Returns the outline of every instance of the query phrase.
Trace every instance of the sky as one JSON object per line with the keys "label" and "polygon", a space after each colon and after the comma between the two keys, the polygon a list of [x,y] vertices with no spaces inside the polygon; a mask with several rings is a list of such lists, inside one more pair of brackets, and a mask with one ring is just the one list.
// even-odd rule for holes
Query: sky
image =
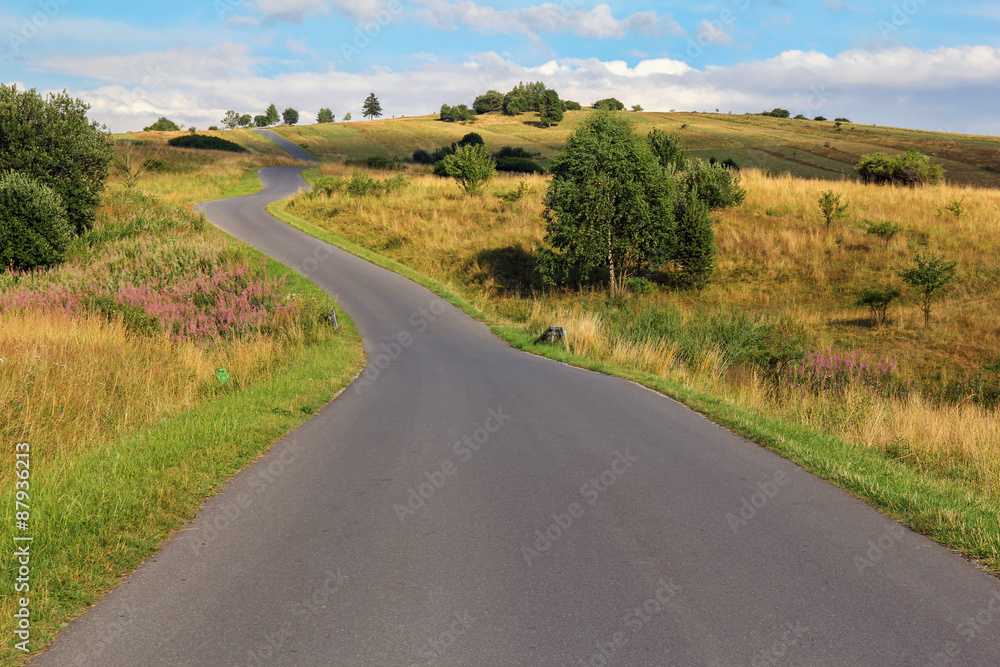
{"label": "sky", "polygon": [[325,106],[340,120],[347,111],[358,121],[365,96],[374,91],[387,117],[432,114],[444,104],[468,104],[490,88],[505,92],[521,81],[543,81],[565,98],[587,104],[611,96],[649,111],[757,112],[779,107],[807,116],[846,117],[856,123],[1000,136],[1000,2],[940,0],[711,0],[687,2],[633,2],[574,0],[491,2],[484,0],[174,0],[168,3],[115,0],[4,0],[0,7],[0,82],[45,92],[65,90],[91,105],[90,117],[117,132],[140,130],[161,116],[202,129],[219,124],[227,109],[259,115],[270,104],[297,109],[307,123]]}

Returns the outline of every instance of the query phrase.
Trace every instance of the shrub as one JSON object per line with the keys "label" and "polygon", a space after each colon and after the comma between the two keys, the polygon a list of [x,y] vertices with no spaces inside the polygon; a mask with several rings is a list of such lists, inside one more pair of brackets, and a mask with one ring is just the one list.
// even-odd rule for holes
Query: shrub
{"label": "shrub", "polygon": [[454,154],[445,158],[443,167],[446,173],[457,181],[467,194],[475,195],[480,193],[484,185],[496,175],[496,162],[484,145],[465,145],[458,147]]}
{"label": "shrub", "polygon": [[653,292],[656,286],[649,280],[647,278],[635,276],[631,276],[626,278],[623,284],[624,289],[635,294],[648,294]]}
{"label": "shrub", "polygon": [[815,122],[816,121],[827,121],[827,118],[821,115],[814,117]]}
{"label": "shrub", "polygon": [[520,201],[528,194],[529,190],[526,181],[520,181],[516,189],[498,191],[495,196],[500,200],[503,210],[507,210]]}
{"label": "shrub", "polygon": [[20,91],[14,86],[0,85],[0,173],[11,171],[21,172],[58,193],[72,229],[79,234],[92,227],[97,208],[115,151],[114,142],[104,128],[86,118],[89,106],[65,93],[51,94],[44,98],[34,90]]}
{"label": "shrub", "polygon": [[245,148],[240,145],[230,141],[217,137],[205,135],[187,135],[170,139],[167,143],[172,146],[184,148],[188,148],[208,150],[216,150],[240,153],[249,152]]}
{"label": "shrub", "polygon": [[23,173],[13,172],[0,176],[0,260],[4,268],[29,269],[54,265],[62,261],[74,231],[58,194],[51,188]]}
{"label": "shrub", "polygon": [[800,113],[794,117],[794,119],[799,120],[808,120],[808,118],[804,115]]}
{"label": "shrub", "polygon": [[866,231],[869,235],[875,236],[884,241],[887,249],[890,243],[899,231],[899,227],[888,221],[881,222],[867,222]]}
{"label": "shrub", "polygon": [[849,119],[842,117],[834,119],[836,122],[845,123],[852,123]]}
{"label": "shrub", "polygon": [[496,159],[511,158],[519,158],[530,159],[535,156],[522,147],[505,146],[493,155]]}
{"label": "shrub", "polygon": [[916,251],[913,258],[913,266],[897,270],[897,274],[908,284],[920,293],[921,306],[925,317],[925,327],[929,326],[932,300],[946,291],[948,286],[955,280],[955,269],[958,262],[946,260],[944,255],[936,255],[928,251],[924,252]]}
{"label": "shrub", "polygon": [[506,172],[514,173],[537,174],[545,174],[546,170],[543,166],[529,159],[523,158],[500,158],[495,160],[496,170]]}
{"label": "shrub", "polygon": [[685,171],[678,176],[681,189],[685,192],[693,189],[697,191],[698,196],[708,207],[710,211],[720,210],[741,205],[746,196],[746,192],[739,184],[739,178],[737,174],[719,164],[710,164],[698,158],[690,160]]}
{"label": "shrub", "polygon": [[874,325],[880,326],[886,322],[887,318],[887,310],[890,304],[902,295],[898,289],[890,287],[885,287],[873,288],[867,287],[862,290],[855,302],[855,306],[860,307],[867,307],[870,311]]}
{"label": "shrub", "polygon": [[180,127],[176,123],[165,117],[160,117],[157,121],[143,129],[143,131],[168,131],[175,132],[180,131]]}
{"label": "shrub", "polygon": [[626,108],[624,104],[617,99],[612,97],[597,101],[592,105],[595,109],[599,110],[620,111]]}
{"label": "shrub", "polygon": [[429,164],[433,164],[435,161],[431,159],[431,155],[427,150],[419,149],[413,152],[412,157],[413,162],[425,165]]}
{"label": "shrub", "polygon": [[771,111],[762,112],[758,115],[775,117],[778,118],[786,118],[786,119],[790,117],[790,113],[788,110],[780,108],[776,108]]}
{"label": "shrub", "polygon": [[466,121],[472,120],[476,115],[474,111],[464,104],[451,107],[445,103],[441,108],[440,113],[440,119],[445,122]]}
{"label": "shrub", "polygon": [[582,106],[579,102],[566,100],[568,101],[564,101],[564,106],[567,111],[578,111],[582,110]]}
{"label": "shrub", "polygon": [[346,160],[344,165],[351,166],[358,166],[378,170],[397,171],[404,168],[403,164],[397,159],[379,155],[371,156],[361,159]]}
{"label": "shrub", "polygon": [[832,190],[824,192],[818,201],[821,212],[825,220],[828,230],[834,220],[846,217],[846,212],[849,205],[840,203],[840,195],[835,195]]}
{"label": "shrub", "polygon": [[693,186],[687,191],[686,196],[678,200],[675,216],[676,222],[676,238],[675,249],[672,257],[677,265],[679,282],[694,289],[702,289],[707,285],[714,270],[718,252],[713,222],[710,218],[708,205],[698,196],[697,186]]}
{"label": "shrub", "polygon": [[330,196],[344,189],[347,185],[347,181],[337,177],[331,176],[324,176],[315,180],[312,185],[312,191],[318,193]]}
{"label": "shrub", "polygon": [[346,193],[357,198],[369,196],[380,197],[384,195],[394,193],[402,189],[408,185],[408,182],[403,174],[399,174],[391,179],[379,180],[365,174],[355,174],[351,180],[346,186]]}
{"label": "shrub", "polygon": [[478,133],[472,132],[467,134],[457,143],[457,147],[485,145],[484,138]]}
{"label": "shrub", "polygon": [[668,133],[655,128],[647,137],[651,148],[662,166],[675,171],[682,171],[688,167],[689,155],[682,145],[679,136],[673,133]]}
{"label": "shrub", "polygon": [[[958,200],[954,200],[946,206],[944,207],[944,211],[948,211],[955,217],[956,221],[960,220],[964,211],[964,198]],[[943,216],[943,210],[938,210],[938,217]]]}
{"label": "shrub", "polygon": [[929,158],[917,150],[911,150],[901,156],[891,157],[882,152],[862,156],[855,168],[862,182],[870,184],[914,186],[939,183],[943,179],[944,170],[941,165],[930,164]]}

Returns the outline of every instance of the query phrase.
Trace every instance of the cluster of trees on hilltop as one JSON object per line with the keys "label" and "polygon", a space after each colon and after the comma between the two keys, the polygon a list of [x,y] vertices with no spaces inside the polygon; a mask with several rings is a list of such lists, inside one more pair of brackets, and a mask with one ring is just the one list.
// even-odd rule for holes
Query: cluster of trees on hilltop
{"label": "cluster of trees on hilltop", "polygon": [[467,104],[452,106],[445,104],[441,107],[440,118],[447,122],[474,120],[476,116],[491,113],[500,113],[511,116],[532,112],[540,113],[540,121],[543,126],[555,125],[562,121],[566,110],[579,110],[582,105],[573,101],[562,100],[556,91],[547,87],[543,81],[525,83],[521,82],[506,94],[493,89],[477,97],[470,108]]}

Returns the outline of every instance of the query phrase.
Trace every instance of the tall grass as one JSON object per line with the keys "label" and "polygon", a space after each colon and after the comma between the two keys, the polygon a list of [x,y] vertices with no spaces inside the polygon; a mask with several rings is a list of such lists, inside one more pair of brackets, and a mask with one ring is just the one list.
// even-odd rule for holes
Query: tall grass
{"label": "tall grass", "polygon": [[[744,407],[779,415],[794,423],[817,428],[935,474],[963,479],[990,497],[1000,494],[1000,425],[991,392],[997,383],[988,367],[1000,358],[1000,241],[1000,192],[946,185],[916,189],[879,188],[846,181],[832,186],[850,206],[848,219],[827,230],[816,202],[830,183],[744,171],[741,179],[749,194],[743,207],[718,215],[719,268],[712,286],[700,293],[659,290],[612,302],[600,290],[542,291],[533,272],[534,258],[543,238],[542,197],[547,182],[542,177],[502,178],[494,187],[498,192],[523,179],[530,195],[506,210],[494,195],[467,199],[451,181],[414,171],[408,188],[380,199],[302,194],[288,206],[291,213],[444,282],[498,322],[536,335],[551,323],[567,327],[573,351],[592,360],[696,386]],[[933,326],[925,329],[918,305],[911,298],[891,307],[889,325],[877,329],[853,303],[860,288],[876,283],[900,284],[893,270],[909,262],[914,244],[942,251],[960,262],[961,278],[948,297],[935,305]],[[892,220],[903,232],[889,247],[865,232],[868,221]],[[963,198],[966,212],[957,220],[938,209]],[[834,383],[804,381],[822,369],[838,377]],[[348,178],[350,169],[325,164],[323,173]]]}

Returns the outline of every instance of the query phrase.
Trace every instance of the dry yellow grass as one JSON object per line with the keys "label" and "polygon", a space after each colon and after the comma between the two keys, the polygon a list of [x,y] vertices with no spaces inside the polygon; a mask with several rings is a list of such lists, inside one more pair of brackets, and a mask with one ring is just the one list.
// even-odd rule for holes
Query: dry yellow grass
{"label": "dry yellow grass", "polygon": [[[946,185],[914,189],[882,188],[855,183],[808,180],[744,170],[741,177],[749,196],[743,206],[716,216],[720,263],[713,285],[699,295],[666,291],[630,297],[634,308],[674,306],[686,321],[735,307],[752,313],[789,319],[809,330],[814,350],[836,347],[865,350],[896,360],[904,377],[966,380],[1000,355],[1000,191]],[[511,281],[526,269],[518,264],[540,247],[544,235],[543,202],[546,178],[501,176],[481,198],[465,198],[454,183],[419,171],[411,174],[407,190],[378,199],[355,200],[347,196],[301,198],[291,207],[295,214],[441,280],[499,321],[536,333],[552,322],[568,327],[574,351],[592,359],[699,386],[747,408],[768,411],[836,434],[851,442],[878,448],[922,466],[945,470],[954,462],[968,469],[988,493],[1000,493],[1000,421],[996,413],[969,403],[940,405],[914,392],[904,399],[891,399],[860,390],[832,396],[775,386],[752,369],[729,369],[720,349],[704,349],[694,363],[680,363],[677,342],[661,338],[636,342],[602,320],[606,305],[599,295],[528,291]],[[934,305],[934,325],[926,330],[917,305],[910,300],[892,307],[890,324],[879,329],[869,326],[867,312],[852,306],[859,289],[869,284],[901,284],[893,269],[911,261],[910,243],[921,243],[960,262],[960,279],[945,299]],[[817,202],[822,192],[831,189],[850,204],[849,218],[826,229]],[[863,220],[892,220],[903,231],[888,247],[861,227]],[[528,196],[505,212],[493,192],[513,189],[520,180],[529,185]],[[964,210],[960,220],[939,209],[962,199]],[[352,169],[324,164],[323,173],[350,178]]]}

